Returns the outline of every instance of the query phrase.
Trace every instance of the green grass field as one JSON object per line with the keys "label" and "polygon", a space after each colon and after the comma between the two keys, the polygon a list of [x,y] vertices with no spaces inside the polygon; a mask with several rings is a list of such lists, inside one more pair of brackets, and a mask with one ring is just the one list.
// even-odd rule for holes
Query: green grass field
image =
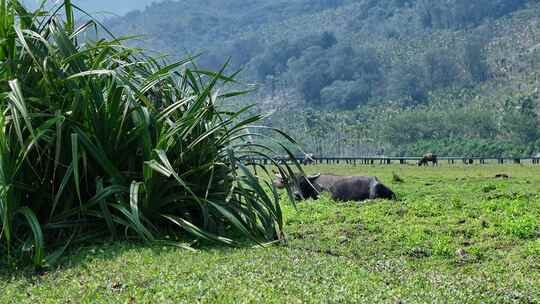
{"label": "green grass field", "polygon": [[[0,303],[223,303],[297,303],[301,302],[394,303],[540,303],[540,171],[540,167],[514,165],[452,166],[444,164],[437,168],[421,168],[414,166],[324,166],[308,167],[308,172],[376,175],[399,195],[400,201],[370,201],[362,204],[331,202],[326,195],[321,200],[301,202],[296,210],[284,201],[288,244],[263,248],[234,248],[210,247],[193,252],[166,247],[141,245],[129,243],[79,248],[65,258],[57,269],[38,275],[22,270],[0,270]],[[494,179],[496,173],[507,173],[510,179]],[[403,182],[393,182],[393,171],[402,178]]]}

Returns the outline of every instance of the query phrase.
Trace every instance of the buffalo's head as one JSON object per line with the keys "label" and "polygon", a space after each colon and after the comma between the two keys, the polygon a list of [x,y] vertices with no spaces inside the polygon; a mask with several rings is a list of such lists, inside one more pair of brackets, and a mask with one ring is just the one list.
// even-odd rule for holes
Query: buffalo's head
{"label": "buffalo's head", "polygon": [[[297,174],[289,184],[294,195],[296,200],[301,200],[311,198],[316,199],[321,190],[319,186],[316,181],[320,176],[320,174],[308,176]],[[286,179],[279,174],[275,174],[277,179],[273,183],[276,188],[281,189],[285,188],[288,182]]]}

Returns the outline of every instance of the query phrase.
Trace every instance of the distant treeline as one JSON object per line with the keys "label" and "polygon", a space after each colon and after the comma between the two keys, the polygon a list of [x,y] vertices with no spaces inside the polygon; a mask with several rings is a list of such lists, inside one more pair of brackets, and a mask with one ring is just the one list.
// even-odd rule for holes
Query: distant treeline
{"label": "distant treeline", "polygon": [[538,95],[533,93],[525,95],[515,95],[506,99],[502,108],[471,105],[450,107],[442,106],[422,106],[409,109],[401,109],[391,105],[368,107],[355,111],[329,112],[311,109],[298,113],[272,116],[268,124],[288,126],[294,136],[300,140],[306,150],[317,155],[334,156],[352,156],[375,155],[402,156],[421,155],[429,151],[448,156],[502,157],[519,156],[532,156],[540,153],[540,128],[538,110]]}

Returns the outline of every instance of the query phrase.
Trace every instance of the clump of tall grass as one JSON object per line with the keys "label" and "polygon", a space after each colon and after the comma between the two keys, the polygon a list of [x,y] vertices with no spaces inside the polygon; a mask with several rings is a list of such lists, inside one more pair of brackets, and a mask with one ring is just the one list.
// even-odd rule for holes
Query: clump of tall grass
{"label": "clump of tall grass", "polygon": [[[216,105],[217,101],[236,96],[241,92],[219,93],[218,86],[235,81],[222,72],[199,71],[190,65],[191,59],[169,64],[164,64],[115,38],[90,40],[82,38],[88,31],[104,30],[92,19],[78,27],[74,19],[75,6],[68,0],[63,1],[54,13],[28,12],[18,0],[0,0],[0,256],[9,258],[24,252],[30,252],[35,265],[43,266],[57,258],[69,244],[102,239],[136,239],[151,241],[162,239],[163,235],[182,231],[200,238],[231,244],[236,242],[227,236],[239,232],[257,242],[273,241],[282,237],[283,220],[278,198],[265,170],[253,170],[245,166],[245,160],[252,156],[267,157],[275,152],[257,142],[253,124],[262,119],[261,115],[247,116],[247,108],[234,112],[223,111]],[[291,169],[278,167],[284,174]]]}

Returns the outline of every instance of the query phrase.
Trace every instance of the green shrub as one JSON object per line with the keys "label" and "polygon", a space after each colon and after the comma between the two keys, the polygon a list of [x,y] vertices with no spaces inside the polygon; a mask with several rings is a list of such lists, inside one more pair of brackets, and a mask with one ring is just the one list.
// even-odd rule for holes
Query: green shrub
{"label": "green shrub", "polygon": [[220,110],[215,103],[241,93],[218,93],[217,86],[233,82],[233,78],[218,72],[203,71],[188,67],[191,58],[167,65],[123,44],[123,39],[101,39],[90,41],[81,37],[92,29],[102,30],[93,20],[76,28],[71,0],[62,1],[56,14],[48,15],[41,11],[30,13],[16,0],[0,0],[0,162],[0,256],[10,258],[24,251],[32,252],[35,265],[42,266],[58,257],[68,245],[91,240],[118,239],[160,240],[164,234],[187,232],[195,237],[230,244],[236,243],[229,237],[239,232],[258,242],[272,241],[281,238],[283,222],[278,198],[265,170],[254,171],[243,165],[245,159],[254,155],[264,157],[275,152],[257,143],[252,124],[261,119],[261,115],[248,116],[245,109],[235,112]]}

